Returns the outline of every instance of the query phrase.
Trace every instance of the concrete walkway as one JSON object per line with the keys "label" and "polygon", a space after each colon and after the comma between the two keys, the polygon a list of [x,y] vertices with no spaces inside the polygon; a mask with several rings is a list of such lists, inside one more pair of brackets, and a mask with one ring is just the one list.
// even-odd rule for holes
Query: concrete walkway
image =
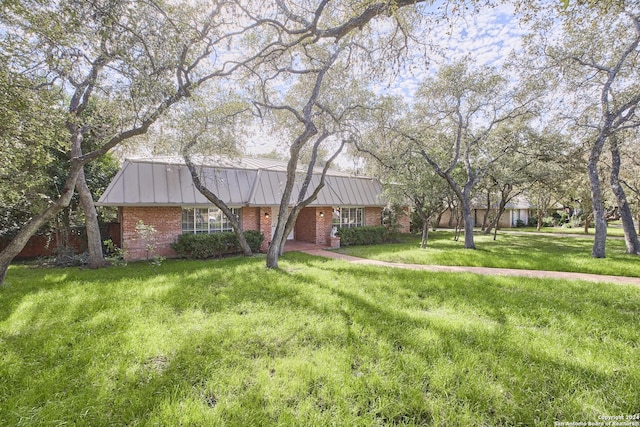
{"label": "concrete walkway", "polygon": [[583,273],[548,271],[497,268],[462,266],[449,266],[397,263],[360,258],[318,248],[301,251],[310,255],[343,260],[354,264],[378,266],[438,272],[470,273],[488,275],[517,276],[537,278],[545,278],[589,281],[596,282],[602,282],[640,286],[640,278],[619,276],[601,275]]}

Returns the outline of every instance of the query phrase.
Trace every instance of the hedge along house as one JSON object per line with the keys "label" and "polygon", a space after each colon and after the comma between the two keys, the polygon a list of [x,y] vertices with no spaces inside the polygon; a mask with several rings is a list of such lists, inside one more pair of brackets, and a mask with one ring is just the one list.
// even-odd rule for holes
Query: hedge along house
{"label": "hedge along house", "polygon": [[[117,207],[121,234],[122,248],[126,250],[129,259],[140,259],[146,257],[145,242],[137,238],[136,227],[139,221],[156,229],[156,250],[159,255],[168,257],[176,256],[170,246],[181,233],[207,233],[232,231],[231,224],[221,212],[195,188],[189,170],[182,159],[173,158],[128,159],[95,205]],[[277,223],[278,210],[286,180],[286,162],[264,159],[235,159],[221,158],[208,159],[200,168],[202,182],[229,206],[239,218],[243,230],[259,230],[265,237],[261,250],[267,250]],[[300,212],[293,231],[287,239],[337,247],[340,240],[334,236],[337,227],[352,227],[381,224],[382,210],[387,203],[382,196],[382,186],[376,178],[349,175],[341,171],[328,170],[324,185],[315,201]],[[308,190],[310,195],[320,182],[321,170],[314,174]],[[409,232],[409,218],[404,216],[402,232]],[[298,194],[301,178],[294,187],[293,196]]]}

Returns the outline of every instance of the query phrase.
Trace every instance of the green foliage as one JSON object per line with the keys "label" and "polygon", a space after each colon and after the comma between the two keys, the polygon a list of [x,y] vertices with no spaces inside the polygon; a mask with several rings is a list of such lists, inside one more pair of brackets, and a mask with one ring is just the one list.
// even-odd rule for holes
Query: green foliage
{"label": "green foliage", "polygon": [[340,238],[341,246],[366,245],[384,243],[388,235],[387,227],[381,226],[362,226],[364,227],[340,228],[337,230],[337,234]]}
{"label": "green foliage", "polygon": [[[231,232],[220,232],[222,233],[200,234],[182,234],[178,238],[171,246],[181,257],[190,258],[203,259],[215,257],[220,257],[224,255],[235,254],[242,252],[235,233]],[[264,235],[258,231],[250,230],[243,233],[253,253],[258,251],[264,239]]]}
{"label": "green foliage", "polygon": [[411,224],[410,228],[412,233],[417,233],[422,231],[424,223],[424,221],[420,215],[416,211],[412,211],[410,215],[410,224]]}
{"label": "green foliage", "polygon": [[36,213],[45,208],[52,194],[49,188],[53,177],[47,173],[48,166],[55,160],[56,153],[61,151],[60,141],[66,133],[64,129],[64,112],[56,106],[59,96],[55,91],[44,88],[37,90],[31,88],[42,82],[35,78],[28,78],[21,74],[11,71],[8,67],[9,59],[0,53],[0,92],[2,99],[0,106],[0,236],[11,237]]}
{"label": "green foliage", "polygon": [[117,247],[111,239],[103,240],[103,244],[106,249],[106,254],[105,259],[109,264],[117,266],[126,266],[127,264],[126,257],[127,251],[122,248]]}
{"label": "green foliage", "polygon": [[145,245],[145,251],[147,263],[155,270],[155,268],[160,266],[164,260],[164,257],[159,256],[156,251],[157,249],[157,245],[156,241],[157,231],[153,225],[147,225],[141,220],[139,220],[135,227],[136,235],[136,239],[142,240]]}
{"label": "green foliage", "polygon": [[382,224],[385,228],[387,232],[387,239],[390,241],[396,241],[399,231],[402,227],[400,223],[400,217],[406,214],[405,213],[400,205],[396,204],[389,207],[385,207],[382,211]]}
{"label": "green foliage", "polygon": [[245,239],[246,239],[249,246],[253,252],[258,252],[264,240],[264,236],[261,232],[254,230],[249,230],[244,232]]}

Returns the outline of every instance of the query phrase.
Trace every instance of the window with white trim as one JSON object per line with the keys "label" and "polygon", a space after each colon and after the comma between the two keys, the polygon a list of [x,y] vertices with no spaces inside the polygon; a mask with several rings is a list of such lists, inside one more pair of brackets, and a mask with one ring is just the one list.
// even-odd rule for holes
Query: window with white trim
{"label": "window with white trim", "polygon": [[[222,212],[219,208],[216,207],[212,208],[182,208],[182,233],[211,233],[227,231],[234,231],[231,223]],[[237,219],[241,222],[241,208],[230,208]]]}
{"label": "window with white trim", "polygon": [[359,227],[364,225],[364,209],[360,207],[359,208],[351,207],[341,207],[333,209],[333,214],[332,223],[333,227],[342,228],[346,228]]}

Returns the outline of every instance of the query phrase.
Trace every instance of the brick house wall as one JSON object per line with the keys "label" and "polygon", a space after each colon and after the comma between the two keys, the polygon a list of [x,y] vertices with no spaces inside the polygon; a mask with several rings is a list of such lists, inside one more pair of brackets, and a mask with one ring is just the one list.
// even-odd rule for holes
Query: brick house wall
{"label": "brick house wall", "polygon": [[364,226],[380,226],[382,222],[381,223],[382,215],[382,208],[378,207],[365,207],[364,210]]}
{"label": "brick house wall", "polygon": [[137,237],[136,226],[141,219],[145,225],[151,225],[156,229],[157,233],[155,238],[156,250],[157,255],[165,257],[175,257],[176,253],[171,249],[170,244],[173,243],[182,232],[181,215],[181,207],[119,207],[119,216],[121,219],[121,226],[122,246],[127,254],[127,260],[133,260],[146,259],[146,255],[145,242]]}
{"label": "brick house wall", "polygon": [[272,209],[269,207],[262,207],[258,209],[258,217],[259,225],[258,230],[264,235],[264,239],[260,248],[261,253],[267,251],[272,239]]}
{"label": "brick house wall", "polygon": [[301,241],[326,245],[330,237],[332,226],[332,207],[308,207],[301,210],[296,221],[295,228],[295,232],[296,240]]}
{"label": "brick house wall", "polygon": [[260,221],[259,217],[260,213],[260,209],[255,207],[242,207],[241,212],[242,230],[260,230]]}
{"label": "brick house wall", "polygon": [[410,233],[410,212],[409,207],[403,207],[402,210],[403,214],[399,216],[398,221],[401,227],[399,230],[400,233]]}
{"label": "brick house wall", "polygon": [[[119,214],[122,243],[122,247],[127,253],[127,260],[138,260],[146,258],[146,243],[137,237],[136,226],[141,219],[145,225],[152,225],[157,231],[155,242],[156,246],[156,255],[167,257],[173,257],[177,255],[170,246],[182,232],[182,226],[181,207],[148,207],[119,207]],[[334,243],[331,238],[332,222],[332,207],[307,207],[301,211],[297,219],[294,232],[297,240],[313,243],[339,245],[339,238]],[[258,230],[265,236],[259,251],[267,251],[272,239],[272,207],[242,207],[242,224],[243,230]],[[368,207],[363,209],[365,225],[380,225],[382,208],[376,207]],[[408,231],[408,219],[406,227]]]}

